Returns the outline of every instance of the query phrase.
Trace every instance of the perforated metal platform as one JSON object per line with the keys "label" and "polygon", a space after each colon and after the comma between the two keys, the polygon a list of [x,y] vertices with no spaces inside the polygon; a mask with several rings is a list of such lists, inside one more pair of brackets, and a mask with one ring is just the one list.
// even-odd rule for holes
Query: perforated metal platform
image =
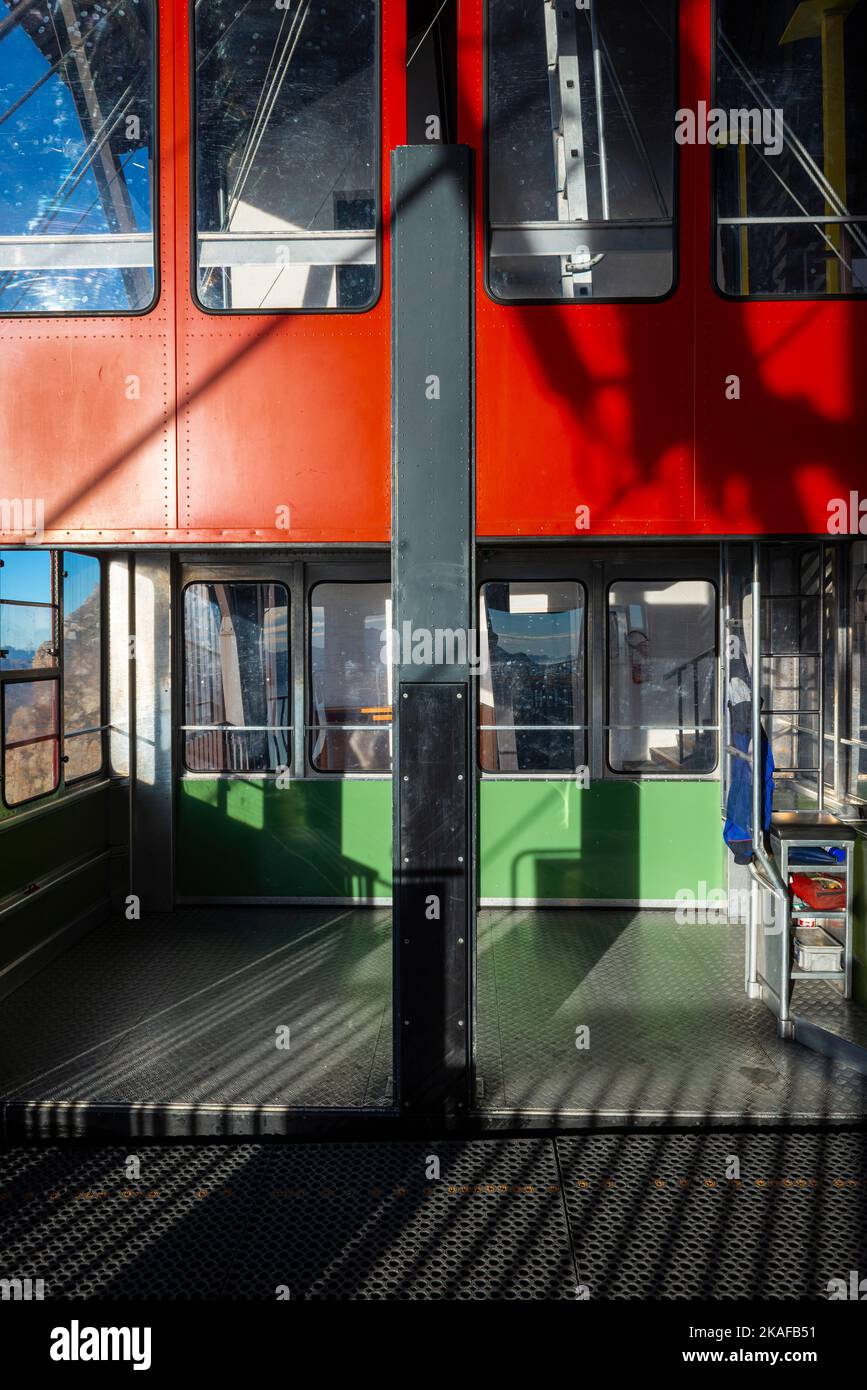
{"label": "perforated metal platform", "polygon": [[136,922],[112,919],[83,938],[4,1000],[0,1009],[0,1095],[6,1100],[84,1100],[100,1103],[281,1104],[316,1107],[375,1107],[385,1104],[392,1070],[390,910],[247,908],[188,908]]}
{"label": "perforated metal platform", "polygon": [[[489,1143],[376,1144],[142,1148],[140,1180],[127,1180],[129,1150],[17,1149],[0,1155],[4,1179],[5,1271],[46,1278],[51,1298],[275,1298],[279,1287],[297,1298],[561,1298],[573,1296],[575,1276],[553,1145],[543,1140]],[[433,1158],[441,1165],[439,1178],[429,1178]]]}
{"label": "perforated metal platform", "polygon": [[[484,1109],[513,1113],[529,1111],[656,1119],[844,1117],[867,1115],[867,1076],[778,1037],[775,1019],[761,1002],[748,1000],[744,991],[744,928],[738,925],[677,925],[671,911],[489,909],[479,916],[477,1060],[483,1089],[479,1102]],[[576,1047],[578,1028],[588,1029],[589,1047]]]}
{"label": "perforated metal platform", "polygon": [[718,1132],[686,1136],[637,1134],[556,1140],[577,1265],[590,1291],[606,1298],[822,1299],[828,1297],[828,1282],[867,1268],[867,1136],[817,1132],[751,1134]]}
{"label": "perforated metal platform", "polygon": [[[812,1300],[826,1298],[828,1281],[867,1268],[867,1135],[850,1133],[623,1134],[561,1139],[513,1139],[412,1143],[19,1147],[0,1150],[4,1276],[45,1279],[48,1299],[276,1299],[279,1291],[297,1299],[560,1299],[727,1298]],[[734,1157],[740,1164],[740,1181],[727,1178]]]}

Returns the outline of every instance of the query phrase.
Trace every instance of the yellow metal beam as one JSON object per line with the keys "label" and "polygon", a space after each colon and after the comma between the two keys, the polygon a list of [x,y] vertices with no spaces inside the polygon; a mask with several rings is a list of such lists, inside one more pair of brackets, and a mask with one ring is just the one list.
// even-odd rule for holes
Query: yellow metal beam
{"label": "yellow metal beam", "polygon": [[793,14],[779,42],[785,44],[807,38],[822,37],[822,22],[824,17],[829,14],[839,15],[843,20],[857,4],[859,0],[802,0]]}
{"label": "yellow metal beam", "polygon": [[[739,216],[744,217],[748,216],[747,193],[747,146],[739,143],[737,152],[738,156],[738,192]],[[748,240],[749,228],[745,224],[739,228],[740,253],[740,278],[742,295],[749,295],[750,291]]]}

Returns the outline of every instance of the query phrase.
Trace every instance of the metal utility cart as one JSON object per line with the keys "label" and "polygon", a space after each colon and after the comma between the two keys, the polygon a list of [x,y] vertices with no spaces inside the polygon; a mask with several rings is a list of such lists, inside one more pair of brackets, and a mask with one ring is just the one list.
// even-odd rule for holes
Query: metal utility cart
{"label": "metal utility cart", "polygon": [[[824,740],[824,712],[820,701],[824,678],[819,677],[820,709],[774,709],[772,699],[762,709],[768,663],[783,658],[770,641],[772,623],[760,619],[769,600],[803,603],[814,598],[819,606],[824,585],[816,581],[803,592],[762,595],[760,544],[752,543],[752,577],[747,595],[744,572],[742,583],[742,650],[749,648],[750,750],[729,745],[729,755],[744,759],[750,766],[752,863],[748,866],[752,881],[746,974],[747,993],[764,1001],[778,1019],[780,1036],[795,1037],[795,1023],[791,1010],[793,987],[800,981],[826,981],[839,990],[840,997],[851,1000],[853,967],[853,890],[855,829],[824,809],[824,773],[821,756],[817,765],[786,767],[786,773],[803,773],[815,778],[818,790],[816,809],[774,813],[768,827],[764,768],[762,714],[800,719],[818,714],[820,751]],[[794,936],[800,920],[808,918],[824,925],[831,944],[841,947],[840,969],[802,969],[794,959]],[[831,910],[795,908],[790,881],[794,869],[809,876],[834,874],[845,878],[845,905]],[[827,848],[843,850],[842,861],[791,865],[796,850]],[[799,642],[796,655],[822,661],[821,639],[806,652]],[[737,636],[736,622],[727,616],[728,637]],[[750,617],[746,619],[746,598],[751,604]],[[820,552],[820,575],[824,573],[824,558]],[[769,831],[770,852],[765,838],[765,826]],[[821,633],[821,607],[817,617]]]}
{"label": "metal utility cart", "polygon": [[[772,852],[784,883],[789,891],[790,900],[784,946],[777,956],[780,969],[779,988],[780,998],[784,1006],[780,1016],[788,1019],[792,988],[799,981],[827,980],[836,983],[845,998],[852,997],[853,927],[853,886],[855,830],[828,812],[820,811],[807,814],[794,812],[778,813],[773,816],[770,834]],[[827,933],[842,947],[843,969],[803,970],[795,963],[794,938],[802,918],[823,924],[842,923],[842,940],[837,927]],[[794,906],[789,876],[795,872],[813,877],[831,875],[845,879],[845,907],[827,910],[810,907],[799,909]],[[842,850],[845,856],[840,862],[792,864],[792,857],[798,850],[830,848]]]}

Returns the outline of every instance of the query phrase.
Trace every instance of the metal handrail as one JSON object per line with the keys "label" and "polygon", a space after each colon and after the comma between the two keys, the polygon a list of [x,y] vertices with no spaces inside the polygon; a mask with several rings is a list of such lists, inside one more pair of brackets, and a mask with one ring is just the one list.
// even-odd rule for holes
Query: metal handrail
{"label": "metal handrail", "polygon": [[[784,141],[816,189],[827,201],[838,215],[848,217],[849,211],[826,176],[813,159],[804,145],[783,119],[782,128]],[[759,100],[760,105],[773,108],[773,104],[761,84],[725,33],[720,29],[718,33],[719,47],[748,91]],[[867,252],[867,241],[857,230],[852,236],[863,252]]]}
{"label": "metal handrail", "polygon": [[779,876],[779,882],[775,883],[757,866],[755,861],[751,861],[749,865],[750,875],[763,887],[784,902],[788,921],[789,903],[789,893],[782,884],[782,880]]}
{"label": "metal handrail", "polygon": [[682,671],[692,666],[697,666],[698,663],[708,657],[716,657],[716,648],[712,647],[696,656],[687,659],[663,675],[663,680],[669,680]]}

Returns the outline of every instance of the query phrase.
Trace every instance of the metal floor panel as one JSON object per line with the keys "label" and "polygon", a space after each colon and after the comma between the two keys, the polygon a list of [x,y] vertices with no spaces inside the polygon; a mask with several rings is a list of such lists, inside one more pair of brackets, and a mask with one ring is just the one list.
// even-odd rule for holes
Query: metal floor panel
{"label": "metal floor panel", "polygon": [[[827,1299],[830,1279],[849,1280],[850,1270],[867,1270],[867,1135],[835,1132],[733,1133],[716,1132],[684,1135],[638,1134],[558,1138],[556,1144],[579,1277],[591,1296],[612,1299]],[[739,1181],[727,1177],[734,1157],[739,1162]]]}
{"label": "metal floor panel", "polygon": [[[7,1100],[84,1100],[103,1103],[280,1104],[315,1107],[359,1107],[383,1104],[391,1068],[391,931],[389,909],[218,908],[189,908],[134,923],[115,918],[91,932],[9,996],[0,1011],[0,1095]],[[277,1027],[289,1027],[289,1051],[276,1048]]]}
{"label": "metal floor panel", "polygon": [[[858,1117],[867,1114],[867,1077],[778,1037],[775,1020],[763,1003],[747,999],[743,988],[744,928],[738,925],[676,925],[672,911],[491,909],[479,913],[477,1068],[485,1090],[477,1103],[485,1110],[560,1112],[658,1119],[832,1117]],[[589,1049],[576,1049],[576,1027],[589,1026]]]}
{"label": "metal floor panel", "polygon": [[793,1014],[834,1034],[863,1049],[867,1049],[867,1010],[850,1000],[846,1000],[838,989],[827,981],[797,980],[793,990],[791,1010]]}
{"label": "metal floor panel", "polygon": [[[281,1289],[292,1299],[505,1300],[572,1299],[585,1291],[592,1300],[684,1298],[806,1300],[827,1298],[829,1281],[867,1270],[867,1133],[813,1132],[624,1133],[565,1138],[334,1144],[27,1145],[0,1149],[4,1278],[45,1279],[47,1300],[162,1299],[276,1300]],[[727,1178],[733,1157],[740,1163],[740,1179]]]}
{"label": "metal floor panel", "polygon": [[[19,1148],[0,1151],[4,1221],[4,1274],[46,1279],[46,1298],[275,1299],[281,1287],[294,1299],[558,1299],[574,1297],[575,1277],[554,1149],[549,1140],[401,1143],[142,1147],[140,1178],[127,1179],[129,1148]],[[439,1159],[440,1177],[429,1178],[431,1156]]]}
{"label": "metal floor panel", "polygon": [[[389,909],[187,908],[136,924],[116,919],[94,930],[7,997],[0,1012],[0,1097],[9,1102],[83,1101],[106,1105],[282,1105],[297,1108],[384,1108],[392,1103],[391,929]],[[639,1123],[664,1119],[858,1117],[867,1114],[867,1076],[778,1037],[771,1012],[742,992],[742,929],[676,925],[670,912],[498,909],[480,913],[478,973],[478,1106],[486,1112],[552,1111],[633,1118]],[[575,1028],[590,1026],[590,1050],[575,1049]],[[290,1051],[275,1048],[275,1028],[290,1027]],[[815,985],[798,985],[797,1002]]]}

